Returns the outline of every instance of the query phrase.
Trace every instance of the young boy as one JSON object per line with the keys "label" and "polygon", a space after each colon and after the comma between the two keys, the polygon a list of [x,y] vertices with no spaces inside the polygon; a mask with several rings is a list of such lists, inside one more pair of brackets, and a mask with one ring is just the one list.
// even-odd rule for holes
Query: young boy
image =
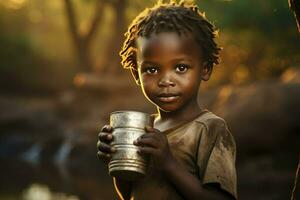
{"label": "young boy", "polygon": [[[148,154],[151,158],[146,177],[140,181],[130,182],[114,179],[116,190],[122,199],[149,200],[167,200],[188,199],[192,200],[201,199],[205,200],[214,199],[237,199],[235,161],[236,149],[234,140],[224,120],[210,112],[199,107],[197,100],[200,82],[209,80],[214,64],[218,64],[219,48],[214,40],[216,33],[214,26],[198,11],[196,6],[172,3],[164,4],[159,3],[155,6],[142,12],[132,23],[128,30],[121,54],[123,66],[131,71],[136,82],[141,88],[146,98],[157,107],[158,112],[155,117],[154,128],[146,127],[147,133],[136,140],[134,144],[138,146],[141,154]],[[109,144],[113,140],[111,127],[107,125],[102,128],[97,145],[99,158],[109,159],[115,151]]]}

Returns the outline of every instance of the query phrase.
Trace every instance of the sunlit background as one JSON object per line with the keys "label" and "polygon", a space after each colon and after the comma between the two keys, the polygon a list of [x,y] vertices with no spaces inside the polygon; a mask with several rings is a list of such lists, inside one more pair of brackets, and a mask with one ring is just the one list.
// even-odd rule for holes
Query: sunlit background
{"label": "sunlit background", "polygon": [[[147,102],[127,71],[122,69],[118,55],[128,23],[144,8],[154,5],[154,0],[0,0],[0,158],[0,200],[107,200],[116,199],[111,180],[107,172],[107,167],[96,158],[96,145],[99,128],[108,122],[109,113],[116,110],[137,110],[150,113],[155,111],[154,107]],[[246,0],[197,0],[198,7],[220,29],[218,41],[223,48],[220,65],[215,67],[211,80],[203,84],[199,103],[225,118],[236,139],[237,149],[238,190],[240,199],[275,200],[290,199],[293,188],[300,150],[300,37],[293,14],[289,8],[287,0],[258,1]],[[300,198],[299,185],[296,192]]]}

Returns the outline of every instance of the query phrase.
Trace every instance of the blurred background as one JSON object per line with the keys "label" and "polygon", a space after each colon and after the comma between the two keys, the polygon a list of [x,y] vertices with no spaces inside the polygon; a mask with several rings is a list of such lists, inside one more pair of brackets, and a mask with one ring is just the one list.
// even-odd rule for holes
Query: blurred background
{"label": "blurred background", "polygon": [[[147,102],[127,71],[122,69],[118,53],[124,38],[123,34],[131,20],[146,7],[152,6],[156,0],[50,0],[0,0],[0,158],[0,200],[106,200],[117,199],[106,166],[96,159],[96,151],[97,136],[101,127],[108,122],[110,112],[117,110],[135,110],[152,113],[156,111],[154,107]],[[205,11],[207,16],[220,30],[218,41],[223,48],[220,65],[215,67],[211,81],[202,84],[199,100],[202,106],[225,118],[236,140],[237,150],[238,191],[240,199],[275,200],[290,199],[294,184],[300,149],[300,39],[294,16],[289,7],[287,0],[257,1],[246,0],[197,0],[200,11]],[[299,186],[295,190],[296,197],[300,199]]]}

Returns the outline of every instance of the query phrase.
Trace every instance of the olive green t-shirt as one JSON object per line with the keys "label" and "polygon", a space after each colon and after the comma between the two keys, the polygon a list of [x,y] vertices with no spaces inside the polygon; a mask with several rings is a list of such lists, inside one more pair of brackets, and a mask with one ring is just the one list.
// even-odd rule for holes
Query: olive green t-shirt
{"label": "olive green t-shirt", "polygon": [[[183,124],[174,129],[165,131],[166,132],[170,148],[173,155],[183,167],[198,178],[203,185],[211,183],[216,183],[224,190],[237,199],[235,159],[236,155],[236,147],[234,139],[227,127],[226,122],[221,118],[206,110],[204,110],[198,117],[191,121]],[[154,168],[151,161],[150,161],[146,177],[142,180],[138,181],[133,184],[133,194],[134,200],[175,200],[184,199],[179,192],[166,177]]]}

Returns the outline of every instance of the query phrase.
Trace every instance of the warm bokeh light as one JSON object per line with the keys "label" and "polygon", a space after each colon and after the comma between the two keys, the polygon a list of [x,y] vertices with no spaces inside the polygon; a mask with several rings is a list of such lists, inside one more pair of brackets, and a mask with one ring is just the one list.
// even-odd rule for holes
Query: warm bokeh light
{"label": "warm bokeh light", "polygon": [[83,74],[77,74],[74,78],[73,83],[74,81],[74,85],[77,87],[80,87],[84,85],[86,82],[86,76]]}
{"label": "warm bokeh light", "polygon": [[23,198],[21,199],[28,200],[68,200],[79,200],[79,198],[73,195],[67,195],[63,193],[59,193],[51,192],[49,188],[47,186],[39,184],[33,184],[23,192]]}
{"label": "warm bokeh light", "polygon": [[[121,67],[119,53],[127,26],[139,12],[155,4],[156,0],[0,0],[0,169],[0,199],[49,200],[73,200],[116,199],[111,178],[104,163],[99,163],[96,156],[96,145],[98,132],[103,125],[109,123],[109,114],[116,110],[137,110],[150,113],[156,113],[155,107],[149,103],[129,72]],[[214,67],[210,81],[203,81],[199,99],[201,106],[224,118],[236,139],[237,149],[238,191],[240,198],[245,200],[260,199],[269,200],[289,198],[299,154],[300,72],[300,39],[293,13],[288,6],[288,0],[257,1],[249,0],[186,0],[186,2],[196,2],[200,10],[218,28],[216,41],[223,48],[220,55],[221,63]]]}
{"label": "warm bokeh light", "polygon": [[12,9],[17,10],[22,8],[27,2],[27,0],[9,0],[5,1],[2,1],[2,4],[6,7],[10,9]]}
{"label": "warm bokeh light", "polygon": [[43,15],[41,11],[39,10],[32,10],[31,12],[30,10],[29,17],[29,18],[32,23],[38,23],[42,21],[43,17]]}
{"label": "warm bokeh light", "polygon": [[295,68],[290,68],[284,72],[281,77],[281,81],[284,83],[300,83],[300,71]]}

